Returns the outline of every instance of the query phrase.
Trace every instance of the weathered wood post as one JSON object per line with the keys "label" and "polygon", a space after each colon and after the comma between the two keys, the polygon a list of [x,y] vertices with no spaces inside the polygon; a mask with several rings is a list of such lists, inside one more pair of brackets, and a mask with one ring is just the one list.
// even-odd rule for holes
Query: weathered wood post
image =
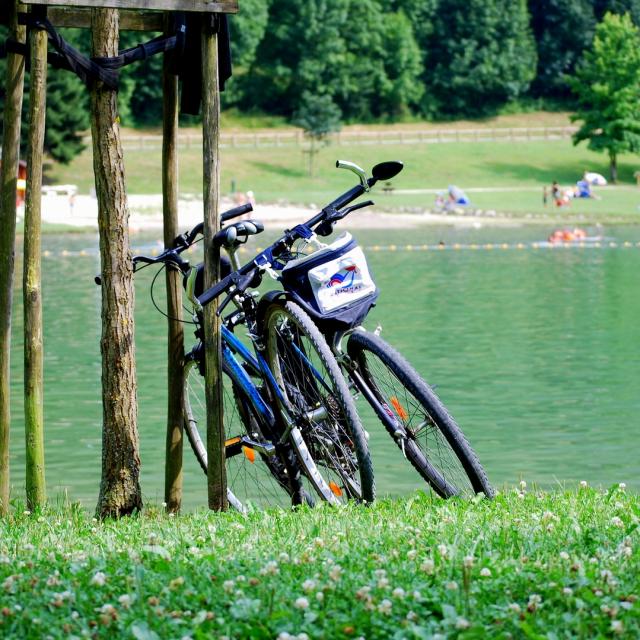
{"label": "weathered wood post", "polygon": [[[44,427],[43,340],[41,274],[41,200],[46,108],[47,68],[47,33],[39,28],[30,32],[30,54],[31,60],[30,77],[29,122],[27,157],[27,180],[25,204],[24,257],[23,274],[24,336],[24,403],[26,446],[26,486],[27,506],[31,509],[44,503],[46,499],[44,467]],[[37,6],[32,8],[32,13],[41,18],[46,17],[46,8]]]}
{"label": "weathered wood post", "polygon": [[[15,248],[16,212],[16,199],[24,77],[25,57],[10,53],[7,60],[7,69],[5,82],[6,92],[4,108],[2,147],[2,165],[0,171],[0,515],[5,514],[8,508],[10,488],[9,456],[10,408],[10,357],[11,321]],[[18,2],[13,0],[8,3],[10,33],[17,42],[25,42],[25,27],[17,25]]]}
{"label": "weathered wood post", "polygon": [[[134,295],[132,266],[129,245],[128,220],[129,215],[126,196],[123,156],[118,119],[117,92],[94,80],[91,92],[91,110],[94,171],[99,210],[98,215],[102,279],[102,334],[101,338],[102,370],[103,430],[102,479],[96,515],[103,517],[127,515],[142,508],[142,499],[139,481],[140,466],[137,421],[137,398],[134,335]],[[116,9],[92,9],[93,55],[99,57],[115,56],[118,52],[119,30],[119,15]]]}
{"label": "weathered wood post", "polygon": [[[180,510],[182,497],[183,432],[184,416],[183,387],[184,332],[182,323],[178,321],[182,312],[182,296],[181,275],[177,270],[166,269],[166,276],[168,323],[168,368],[167,373],[168,393],[165,478],[165,500],[167,512],[176,512]],[[165,55],[163,66],[163,202],[164,242],[167,248],[179,233],[178,220],[178,164],[177,143],[178,121],[178,79],[171,68],[171,57]]]}
{"label": "weathered wood post", "polygon": [[[220,250],[213,246],[213,237],[220,227],[218,200],[220,179],[219,170],[219,125],[220,115],[218,61],[218,36],[212,24],[213,16],[204,15],[202,35],[203,118],[204,214],[205,255],[205,286],[211,286],[219,280]],[[208,472],[207,476],[209,509],[226,510],[228,506],[226,491],[226,477],[223,414],[223,393],[221,367],[221,343],[220,320],[216,313],[219,304],[214,301],[204,309],[205,337],[207,433]]]}

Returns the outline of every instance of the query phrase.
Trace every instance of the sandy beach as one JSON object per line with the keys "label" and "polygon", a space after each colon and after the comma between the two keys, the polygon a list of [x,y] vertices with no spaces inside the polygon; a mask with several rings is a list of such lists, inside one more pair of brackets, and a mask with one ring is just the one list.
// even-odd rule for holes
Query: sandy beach
{"label": "sandy beach", "polygon": [[[535,218],[515,218],[488,212],[478,215],[473,212],[443,214],[426,211],[413,213],[389,212],[374,207],[352,213],[349,217],[349,226],[353,228],[411,228],[429,224],[468,227],[491,226],[517,226],[524,223],[536,223]],[[90,196],[78,195],[73,199],[60,195],[44,195],[42,202],[42,218],[45,223],[64,225],[81,228],[97,228],[98,205],[96,199]],[[129,195],[130,218],[129,223],[131,231],[162,229],[162,195]],[[316,213],[317,209],[303,206],[257,203],[252,217],[265,223],[283,226],[299,223],[309,218]],[[196,198],[184,198],[179,201],[179,224],[186,229],[193,226],[203,218],[203,200]],[[236,205],[230,200],[223,198],[220,204],[222,212]],[[545,217],[544,222],[549,224],[549,219]]]}

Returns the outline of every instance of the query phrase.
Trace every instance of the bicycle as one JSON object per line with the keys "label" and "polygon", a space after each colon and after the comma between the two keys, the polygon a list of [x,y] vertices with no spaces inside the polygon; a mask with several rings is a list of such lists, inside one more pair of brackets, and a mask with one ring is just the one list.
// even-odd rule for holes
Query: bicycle
{"label": "bicycle", "polygon": [[[228,502],[236,509],[245,511],[248,505],[261,506],[314,503],[307,485],[322,499],[335,504],[351,499],[370,502],[375,498],[375,484],[365,437],[351,396],[335,360],[318,329],[295,303],[280,301],[271,291],[258,299],[253,290],[270,270],[269,256],[273,260],[285,243],[282,238],[246,265],[239,265],[237,250],[249,237],[264,230],[260,223],[245,220],[230,224],[215,235],[213,242],[228,253],[231,262],[223,266],[224,276],[218,284],[204,291],[203,265],[192,266],[180,255],[194,244],[203,231],[202,223],[176,239],[172,247],[156,257],[139,255],[133,258],[134,272],[154,263],[176,268],[183,274],[186,297],[194,306],[193,320],[197,342],[184,358],[184,380],[185,432],[199,463],[206,473],[208,461],[200,430],[204,424],[204,359],[202,307],[226,293],[218,309],[219,316],[231,301],[236,309],[222,319],[222,358],[226,389],[224,411],[226,431],[225,450],[228,484]],[[251,205],[244,205],[221,215],[225,223],[252,210]],[[233,333],[237,326],[246,327],[254,353]]]}
{"label": "bicycle", "polygon": [[[405,358],[379,336],[379,330],[371,334],[362,327],[362,322],[377,300],[378,291],[369,273],[364,254],[348,233],[327,246],[318,242],[316,236],[330,236],[336,222],[355,210],[372,205],[372,201],[346,206],[370,190],[377,181],[389,181],[403,169],[401,162],[385,162],[372,167],[372,177],[368,178],[364,170],[352,163],[339,160],[335,166],[353,171],[359,178],[359,184],[346,192],[329,204],[304,227],[303,240],[294,250],[294,243],[289,243],[290,259],[282,268],[280,278],[286,298],[298,304],[316,323],[324,335],[356,396],[362,396],[369,404],[404,456],[437,494],[444,497],[482,493],[491,498],[494,493],[481,463],[458,425],[433,390],[420,376]],[[317,251],[304,255],[310,244]]]}

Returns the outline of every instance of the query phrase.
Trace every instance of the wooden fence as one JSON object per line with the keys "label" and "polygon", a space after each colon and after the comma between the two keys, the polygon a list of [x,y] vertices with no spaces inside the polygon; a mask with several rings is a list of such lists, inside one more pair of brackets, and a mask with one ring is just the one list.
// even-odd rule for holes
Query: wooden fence
{"label": "wooden fence", "polygon": [[[435,144],[462,142],[522,142],[569,139],[578,128],[574,126],[556,126],[558,127],[470,128],[452,128],[409,130],[398,129],[354,131],[346,130],[332,135],[330,139],[333,145],[340,146],[366,145]],[[301,147],[306,143],[302,130],[287,129],[252,133],[221,133],[219,145],[223,148],[256,148]],[[160,149],[162,145],[162,135],[139,134],[141,135],[122,135],[124,149],[135,150],[147,150]],[[184,132],[178,134],[178,145],[181,149],[202,148],[202,138],[201,134]],[[88,136],[84,143],[91,144]]]}

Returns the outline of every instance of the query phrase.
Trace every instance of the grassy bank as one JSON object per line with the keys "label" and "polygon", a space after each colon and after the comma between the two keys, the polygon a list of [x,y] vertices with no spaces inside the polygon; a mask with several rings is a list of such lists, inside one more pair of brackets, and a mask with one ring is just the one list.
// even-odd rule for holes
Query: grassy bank
{"label": "grassy bank", "polygon": [[[441,144],[332,146],[321,149],[316,159],[316,177],[308,176],[306,156],[300,148],[222,148],[222,193],[229,194],[233,183],[239,191],[254,191],[258,203],[287,202],[291,203],[324,205],[355,182],[352,175],[334,168],[336,158],[349,159],[369,168],[376,162],[387,159],[402,159],[407,167],[394,181],[395,191],[384,194],[379,189],[375,196],[379,208],[390,210],[423,210],[433,207],[436,190],[446,190],[448,185],[455,184],[467,190],[474,208],[504,212],[519,216],[529,214],[553,217],[583,217],[590,221],[640,221],[640,192],[635,185],[634,173],[640,166],[637,156],[624,155],[619,158],[620,184],[599,189],[600,200],[574,200],[569,208],[557,209],[542,204],[542,189],[556,179],[564,187],[574,186],[586,169],[608,175],[606,156],[588,151],[584,145],[575,148],[569,140],[518,142],[466,142]],[[126,151],[127,185],[130,194],[161,193],[161,149]],[[49,177],[56,182],[78,184],[81,193],[89,193],[93,183],[91,152],[87,150],[66,167],[57,166]],[[199,194],[202,190],[202,162],[199,148],[180,149],[180,189],[183,194]]]}
{"label": "grassy bank", "polygon": [[78,509],[68,508],[28,516],[19,509],[8,519],[0,521],[0,636],[7,638],[130,637],[145,640],[156,638],[360,638],[481,638],[638,637],[640,633],[640,557],[638,534],[640,499],[617,486],[605,493],[582,487],[573,492],[538,494],[523,489],[502,495],[492,502],[444,502],[422,495],[395,502],[382,502],[371,508],[321,509],[299,513],[213,514],[205,512],[172,518],[152,513],[118,522],[98,523]]}

